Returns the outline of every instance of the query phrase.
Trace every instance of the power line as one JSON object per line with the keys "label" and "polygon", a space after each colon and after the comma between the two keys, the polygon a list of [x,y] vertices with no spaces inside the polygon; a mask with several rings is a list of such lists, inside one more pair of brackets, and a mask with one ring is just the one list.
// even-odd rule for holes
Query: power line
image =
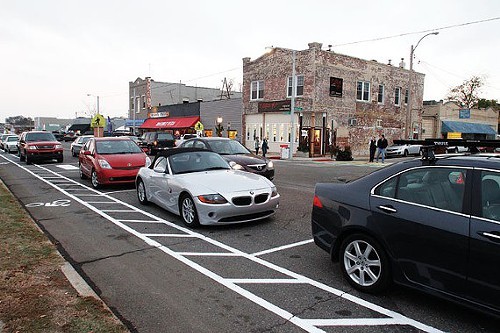
{"label": "power line", "polygon": [[342,44],[332,45],[334,47],[344,46],[362,43],[369,42],[384,40],[389,39],[401,37],[410,35],[426,33],[459,27],[464,26],[487,22],[498,20],[500,20],[500,17],[496,17],[492,18],[486,19],[459,24],[447,26],[419,31],[405,33],[383,37],[352,42]]}

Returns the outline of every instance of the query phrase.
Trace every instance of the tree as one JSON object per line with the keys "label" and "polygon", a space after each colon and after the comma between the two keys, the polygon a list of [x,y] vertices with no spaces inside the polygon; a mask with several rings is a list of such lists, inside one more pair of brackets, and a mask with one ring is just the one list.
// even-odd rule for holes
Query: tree
{"label": "tree", "polygon": [[482,98],[478,100],[478,105],[477,103],[478,108],[485,109],[490,107],[495,110],[500,110],[500,104],[498,104],[498,101],[494,99],[490,100],[489,100]]}
{"label": "tree", "polygon": [[480,89],[484,84],[484,79],[479,76],[473,76],[470,80],[465,80],[462,84],[455,87],[451,89],[446,98],[448,100],[455,101],[459,103],[462,107],[471,108],[478,105]]}

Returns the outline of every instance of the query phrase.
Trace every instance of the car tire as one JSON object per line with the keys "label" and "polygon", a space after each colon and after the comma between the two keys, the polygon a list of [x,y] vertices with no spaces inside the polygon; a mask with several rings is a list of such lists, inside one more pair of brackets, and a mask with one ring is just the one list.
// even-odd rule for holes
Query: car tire
{"label": "car tire", "polygon": [[32,164],[32,157],[31,159],[29,155],[26,155],[25,158],[26,164],[28,165]]}
{"label": "car tire", "polygon": [[455,146],[454,153],[459,153],[459,149],[456,147]]}
{"label": "car tire", "polygon": [[387,289],[391,281],[391,275],[388,257],[383,249],[376,240],[369,236],[361,234],[353,234],[344,239],[341,245],[339,255],[339,260],[342,273],[347,280],[354,288],[367,293],[377,293]]}
{"label": "car tire", "polygon": [[81,165],[80,163],[79,165],[79,173],[80,179],[87,179],[87,177],[83,172]]}
{"label": "car tire", "polygon": [[91,182],[92,186],[94,189],[98,189],[100,186],[98,179],[98,176],[96,171],[94,170],[92,170],[91,175]]}
{"label": "car tire", "polygon": [[146,205],[149,203],[147,199],[146,190],[144,182],[140,179],[139,178],[137,185],[137,196],[139,201],[142,205]]}
{"label": "car tire", "polygon": [[73,157],[77,157],[77,155],[73,149],[71,151]]}
{"label": "car tire", "polygon": [[64,157],[59,157],[58,159],[57,157],[57,162],[60,163],[62,163],[64,159],[62,158]]}
{"label": "car tire", "polygon": [[199,226],[199,220],[197,211],[193,200],[189,194],[183,194],[180,199],[179,203],[179,207],[180,215],[185,225],[191,228],[195,228]]}
{"label": "car tire", "polygon": [[403,157],[407,157],[408,155],[408,151],[406,150],[404,150]]}
{"label": "car tire", "polygon": [[25,161],[26,157],[26,156],[21,153],[21,151],[19,151],[19,155],[20,161]]}

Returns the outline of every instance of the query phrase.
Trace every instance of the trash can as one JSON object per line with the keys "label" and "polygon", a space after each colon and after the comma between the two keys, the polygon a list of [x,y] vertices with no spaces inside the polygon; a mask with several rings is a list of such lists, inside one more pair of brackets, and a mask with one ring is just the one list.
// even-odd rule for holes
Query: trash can
{"label": "trash can", "polygon": [[280,145],[280,159],[289,159],[289,156],[290,150],[289,146],[285,144],[286,145]]}

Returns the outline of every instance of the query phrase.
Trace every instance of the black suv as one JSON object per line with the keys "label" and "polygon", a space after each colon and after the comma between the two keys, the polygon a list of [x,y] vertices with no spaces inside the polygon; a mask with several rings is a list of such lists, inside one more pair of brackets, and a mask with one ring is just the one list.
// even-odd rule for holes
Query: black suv
{"label": "black suv", "polygon": [[145,132],[141,138],[142,143],[140,143],[141,148],[147,148],[147,152],[151,155],[156,155],[159,151],[169,149],[175,147],[175,139],[172,133],[168,132]]}

